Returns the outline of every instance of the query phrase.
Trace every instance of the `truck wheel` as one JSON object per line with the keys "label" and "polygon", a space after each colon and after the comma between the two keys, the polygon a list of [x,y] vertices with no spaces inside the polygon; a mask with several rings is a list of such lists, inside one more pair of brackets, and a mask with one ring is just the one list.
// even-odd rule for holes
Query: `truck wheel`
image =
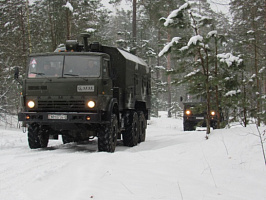
{"label": "truck wheel", "polygon": [[211,126],[212,128],[214,129],[212,130],[217,129],[217,122],[213,122],[212,124],[211,122]]}
{"label": "truck wheel", "polygon": [[195,129],[192,124],[188,122],[184,122],[183,127],[185,132],[186,131],[191,131],[195,130]]}
{"label": "truck wheel", "polygon": [[31,149],[42,148],[46,148],[48,144],[49,139],[49,135],[45,130],[41,130],[39,125],[37,124],[30,124],[28,128],[28,142],[29,146]]}
{"label": "truck wheel", "polygon": [[116,147],[117,140],[118,124],[117,117],[114,113],[111,117],[111,121],[109,125],[105,125],[101,127],[98,137],[98,149],[99,151],[110,152],[114,152]]}
{"label": "truck wheel", "polygon": [[133,147],[134,146],[138,144],[139,138],[139,129],[138,116],[136,112],[133,112],[129,114],[127,122],[125,125],[125,131],[123,133],[123,141],[125,146]]}
{"label": "truck wheel", "polygon": [[147,122],[145,118],[144,114],[142,111],[138,113],[139,121],[139,142],[143,142],[145,141],[146,133]]}
{"label": "truck wheel", "polygon": [[46,148],[48,146],[49,138],[49,129],[42,129],[39,134],[40,144],[41,144],[41,148]]}

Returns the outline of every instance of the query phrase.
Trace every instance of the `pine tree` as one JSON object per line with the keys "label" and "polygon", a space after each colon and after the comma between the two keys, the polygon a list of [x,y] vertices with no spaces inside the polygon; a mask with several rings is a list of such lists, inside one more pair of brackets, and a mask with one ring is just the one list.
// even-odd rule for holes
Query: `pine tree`
{"label": "pine tree", "polygon": [[245,64],[245,80],[249,82],[246,86],[245,90],[247,94],[248,109],[251,117],[255,117],[257,119],[257,123],[259,126],[262,119],[265,123],[266,116],[265,111],[265,104],[266,82],[265,78],[266,76],[266,67],[265,69],[266,60],[265,56],[266,50],[266,42],[265,15],[265,0],[251,1],[237,0],[233,0],[230,4],[230,8],[233,15],[233,24],[232,32],[234,45],[233,46],[238,52],[242,54]]}
{"label": "pine tree", "polygon": [[177,58],[184,57],[183,63],[179,63],[184,66],[179,70],[176,71],[185,73],[184,78],[179,83],[188,83],[188,92],[200,96],[205,96],[206,102],[204,110],[206,114],[207,134],[210,134],[210,111],[214,106],[218,112],[221,109],[219,108],[221,100],[218,86],[220,81],[218,76],[220,73],[218,66],[218,40],[223,41],[223,36],[218,34],[218,32],[215,28],[215,22],[214,15],[206,1],[201,1],[200,4],[196,1],[191,4],[185,3],[177,9],[171,12],[167,18],[164,18],[164,26],[176,26],[179,28],[187,27],[186,31],[193,33],[192,37],[188,38],[176,37],[172,38],[171,42],[166,45],[159,54],[161,56],[170,51],[177,53]]}
{"label": "pine tree", "polygon": [[16,1],[6,0],[4,1],[0,1],[0,14],[1,18],[0,23],[1,28],[0,39],[1,44],[0,51],[0,83],[1,81],[0,90],[0,113],[16,113],[18,97],[18,87],[13,78],[13,71],[15,66],[19,67],[22,72],[24,72],[26,64],[27,59],[28,49],[26,15],[26,6],[24,1]]}

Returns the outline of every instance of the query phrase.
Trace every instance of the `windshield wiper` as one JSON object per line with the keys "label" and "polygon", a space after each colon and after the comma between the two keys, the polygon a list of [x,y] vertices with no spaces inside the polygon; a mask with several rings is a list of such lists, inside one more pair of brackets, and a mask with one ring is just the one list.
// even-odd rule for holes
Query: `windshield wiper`
{"label": "windshield wiper", "polygon": [[32,74],[40,75],[41,76],[45,75],[45,73],[35,72],[29,72]]}
{"label": "windshield wiper", "polygon": [[80,76],[75,74],[70,74],[67,73],[63,75],[72,76]]}
{"label": "windshield wiper", "polygon": [[48,77],[46,77],[43,75],[47,75],[45,73],[37,72],[30,72],[31,74],[35,74],[40,76],[44,76],[44,78],[45,78],[50,81],[51,81],[53,80]]}

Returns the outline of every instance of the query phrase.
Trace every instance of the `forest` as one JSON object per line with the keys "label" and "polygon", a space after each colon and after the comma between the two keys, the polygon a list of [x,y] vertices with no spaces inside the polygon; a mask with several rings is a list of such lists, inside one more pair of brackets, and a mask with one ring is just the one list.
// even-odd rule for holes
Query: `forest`
{"label": "forest", "polygon": [[19,99],[21,87],[14,79],[14,67],[19,67],[23,78],[26,68],[28,54],[33,53],[52,52],[59,46],[63,45],[66,40],[74,40],[79,39],[81,33],[87,32],[91,34],[90,42],[97,41],[103,44],[119,47],[137,55],[145,60],[151,68],[152,76],[152,116],[158,116],[158,111],[168,111],[168,117],[182,114],[182,103],[179,97],[184,97],[188,94],[205,97],[207,102],[204,109],[208,110],[213,107],[220,111],[219,116],[224,118],[218,126],[223,127],[230,121],[238,121],[244,126],[254,121],[259,127],[261,123],[266,123],[266,56],[266,5],[265,0],[230,0],[230,16],[222,13],[217,13],[212,10],[207,0],[127,0],[131,5],[130,9],[120,7],[121,0],[112,0],[106,1],[114,7],[112,11],[105,6],[101,0],[40,0],[30,1],[0,0],[0,44],[0,118],[2,122],[8,123],[7,116],[12,115],[16,116],[19,110]]}

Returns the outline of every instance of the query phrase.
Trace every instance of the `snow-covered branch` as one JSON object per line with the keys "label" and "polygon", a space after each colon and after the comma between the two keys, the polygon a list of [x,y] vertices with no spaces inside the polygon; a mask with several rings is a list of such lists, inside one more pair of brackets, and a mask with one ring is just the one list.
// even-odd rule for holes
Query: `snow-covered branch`
{"label": "snow-covered branch", "polygon": [[69,9],[69,11],[73,12],[73,6],[68,2],[67,1],[66,5],[62,6]]}
{"label": "snow-covered branch", "polygon": [[166,45],[164,47],[160,52],[158,55],[160,56],[158,57],[160,57],[169,51],[169,50],[174,44],[178,44],[180,39],[182,38],[178,37],[175,37],[171,39],[173,40],[172,41]]}
{"label": "snow-covered branch", "polygon": [[179,13],[188,8],[189,8],[189,4],[187,3],[184,4],[177,9],[172,11],[169,16],[165,19],[164,26],[166,26],[166,27],[172,24],[174,21],[173,19],[177,17],[179,14]]}
{"label": "snow-covered branch", "polygon": [[230,53],[221,53],[223,54],[218,54],[217,56],[218,60],[219,58],[221,63],[222,62],[226,63],[228,67],[233,66],[231,65],[235,62],[237,65],[238,66],[244,61],[240,58],[235,56]]}

